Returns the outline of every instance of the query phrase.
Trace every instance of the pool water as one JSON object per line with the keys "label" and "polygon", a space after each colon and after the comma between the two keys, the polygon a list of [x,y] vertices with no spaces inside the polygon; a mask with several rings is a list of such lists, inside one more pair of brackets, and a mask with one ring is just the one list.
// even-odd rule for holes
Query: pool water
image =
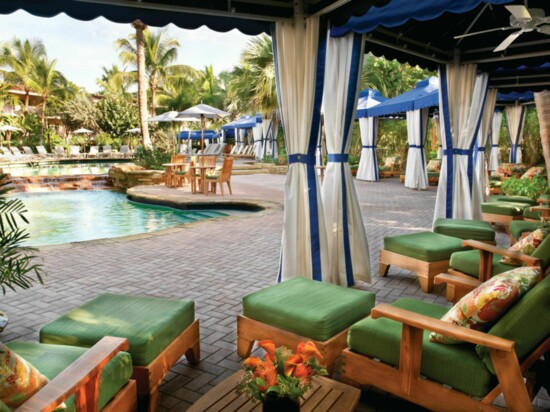
{"label": "pool water", "polygon": [[85,174],[92,175],[96,175],[107,174],[111,167],[116,164],[120,164],[120,162],[99,162],[95,163],[63,163],[41,164],[34,166],[26,166],[4,167],[4,171],[14,176],[54,176],[77,175]]}
{"label": "pool water", "polygon": [[12,195],[21,199],[24,203],[28,212],[26,216],[30,223],[27,227],[30,237],[24,244],[30,246],[40,246],[123,236],[151,232],[183,224],[205,219],[226,216],[232,211],[225,213],[216,210],[182,211],[166,207],[147,205],[129,201],[124,193],[109,191],[63,191],[61,192],[35,193],[19,193]]}

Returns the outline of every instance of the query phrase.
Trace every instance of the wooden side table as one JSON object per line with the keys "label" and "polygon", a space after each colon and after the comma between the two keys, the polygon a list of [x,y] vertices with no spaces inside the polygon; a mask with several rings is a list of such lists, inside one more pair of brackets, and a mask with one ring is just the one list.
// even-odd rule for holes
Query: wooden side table
{"label": "wooden side table", "polygon": [[[312,389],[306,393],[305,398],[301,403],[300,412],[322,412],[326,411],[341,412],[350,412],[355,411],[359,401],[361,393],[359,389],[350,386],[324,377],[314,379],[314,385]],[[242,375],[242,370],[232,375],[209,391],[187,410],[190,412],[211,411],[219,411],[230,412],[237,411],[242,412],[247,411],[262,412],[261,403],[248,401],[243,395],[239,395],[235,392],[235,388]]]}

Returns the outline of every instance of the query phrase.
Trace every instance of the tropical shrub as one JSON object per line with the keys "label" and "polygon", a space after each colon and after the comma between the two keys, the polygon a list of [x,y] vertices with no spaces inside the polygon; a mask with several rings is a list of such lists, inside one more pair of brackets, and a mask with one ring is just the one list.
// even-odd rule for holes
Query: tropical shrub
{"label": "tropical shrub", "polygon": [[139,124],[138,110],[137,105],[133,104],[122,98],[107,97],[107,98],[100,100],[97,105],[98,113],[97,123],[102,130],[112,136],[121,136],[128,130],[135,127]]}
{"label": "tropical shrub", "polygon": [[135,158],[134,163],[135,163],[148,169],[163,170],[164,168],[162,164],[170,162],[171,158],[171,153],[161,150],[156,147],[150,148],[146,148],[142,146],[138,146],[135,150]]}
{"label": "tropical shrub", "polygon": [[548,183],[546,177],[536,176],[528,179],[520,179],[513,177],[507,179],[502,183],[501,190],[504,194],[511,196],[525,196],[536,200],[541,194],[545,192],[548,187]]}

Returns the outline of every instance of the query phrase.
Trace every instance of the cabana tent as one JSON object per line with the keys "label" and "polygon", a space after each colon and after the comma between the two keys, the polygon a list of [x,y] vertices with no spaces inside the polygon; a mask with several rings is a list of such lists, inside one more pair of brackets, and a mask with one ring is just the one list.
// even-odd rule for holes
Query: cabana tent
{"label": "cabana tent", "polygon": [[[201,138],[201,130],[184,130],[179,133],[178,139],[182,140],[200,140]],[[220,137],[219,133],[213,130],[205,130],[204,133],[204,139],[206,140],[210,140],[215,139]]]}
{"label": "cabana tent", "polygon": [[239,119],[221,126],[222,132],[223,133],[230,131],[235,139],[235,146],[239,147],[245,144],[244,138],[248,136],[247,130],[254,130],[261,121],[261,115],[257,115],[255,116],[243,116]]}
{"label": "cabana tent", "polygon": [[369,109],[387,100],[387,98],[383,97],[378,90],[366,89],[359,93],[356,116],[358,118],[360,130],[362,147],[360,160],[357,172],[356,178],[360,180],[375,181],[379,181],[379,173],[376,149],[377,138],[379,119],[368,115]]}
{"label": "cabana tent", "polygon": [[429,108],[439,106],[439,80],[435,77],[430,77],[417,83],[415,88],[400,95],[386,101],[368,110],[368,115],[372,117],[388,116],[393,114],[406,113],[407,123],[407,129],[409,148],[407,159],[407,163],[405,181],[405,186],[414,189],[425,189],[428,185],[428,178],[424,150],[427,132]]}

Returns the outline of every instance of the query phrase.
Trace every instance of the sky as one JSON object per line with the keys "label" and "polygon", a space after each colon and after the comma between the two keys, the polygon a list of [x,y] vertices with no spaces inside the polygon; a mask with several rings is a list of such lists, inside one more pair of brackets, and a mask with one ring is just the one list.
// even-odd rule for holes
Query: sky
{"label": "sky", "polygon": [[[9,15],[0,15],[0,43],[11,39],[15,36],[21,39],[40,39],[45,44],[49,59],[57,59],[57,69],[71,81],[91,92],[98,91],[96,80],[101,76],[102,68],[117,64],[121,67],[117,51],[114,44],[117,39],[127,37],[134,32],[130,24],[113,23],[101,17],[88,22],[75,20],[64,14],[51,18],[35,17],[23,11],[19,11]],[[211,63],[216,74],[224,70],[231,70],[240,60],[240,56],[247,43],[252,37],[235,30],[225,33],[218,33],[203,26],[196,30],[183,30],[171,24],[168,27],[168,35],[177,39],[180,43],[179,54],[176,63],[189,65],[200,70]]]}

